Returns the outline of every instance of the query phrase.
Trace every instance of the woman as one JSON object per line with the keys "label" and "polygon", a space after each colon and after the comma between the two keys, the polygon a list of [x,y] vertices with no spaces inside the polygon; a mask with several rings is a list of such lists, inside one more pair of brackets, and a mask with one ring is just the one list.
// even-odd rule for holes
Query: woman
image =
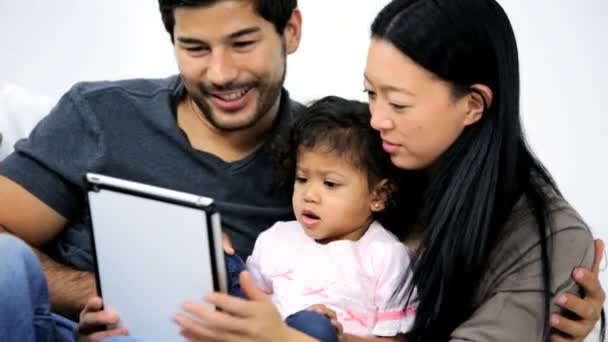
{"label": "woman", "polygon": [[[519,74],[517,50],[512,28],[502,8],[494,0],[395,0],[385,7],[373,23],[365,79],[372,115],[371,125],[380,133],[393,163],[404,171],[408,197],[403,199],[406,226],[396,232],[418,255],[413,277],[418,291],[418,310],[414,330],[406,337],[410,341],[509,341],[540,341],[549,337],[554,341],[579,340],[591,331],[585,320],[576,322],[554,314],[560,312],[557,303],[589,321],[597,321],[604,293],[582,283],[583,288],[596,296],[593,313],[581,311],[592,309],[573,296],[562,294],[578,290],[570,275],[574,267],[590,268],[593,258],[592,237],[583,221],[562,197],[550,176],[525,143],[519,116]],[[185,335],[193,339],[245,340],[250,339],[304,341],[308,338],[286,328],[266,297],[254,288],[247,274],[242,274],[242,284],[252,302],[238,301],[215,293],[207,299],[227,313],[213,312],[200,307],[190,308],[189,312],[207,321],[206,325],[193,321],[181,325]],[[565,334],[552,333],[550,324]]]}

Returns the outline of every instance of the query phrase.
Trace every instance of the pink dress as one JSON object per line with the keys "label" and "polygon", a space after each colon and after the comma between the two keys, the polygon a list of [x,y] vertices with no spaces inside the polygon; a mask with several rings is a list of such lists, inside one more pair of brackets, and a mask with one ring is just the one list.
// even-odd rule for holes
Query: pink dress
{"label": "pink dress", "polygon": [[260,235],[256,241],[252,255],[247,260],[247,267],[261,288],[270,295],[284,318],[298,311],[303,310],[314,304],[323,304],[336,312],[345,333],[361,336],[392,336],[410,331],[415,315],[415,305],[405,306],[407,301],[406,291],[411,277],[409,253],[406,246],[378,223],[374,222],[359,241],[341,240],[322,245],[307,236],[297,221],[289,222],[278,222]]}

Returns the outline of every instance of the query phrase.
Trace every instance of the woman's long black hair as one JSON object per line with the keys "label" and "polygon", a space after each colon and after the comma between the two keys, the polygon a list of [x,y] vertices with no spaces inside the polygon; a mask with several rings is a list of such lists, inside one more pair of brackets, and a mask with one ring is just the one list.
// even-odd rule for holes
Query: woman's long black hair
{"label": "woman's long black hair", "polygon": [[493,91],[493,101],[476,124],[467,127],[458,139],[439,159],[425,176],[426,182],[419,192],[402,191],[410,196],[406,203],[420,203],[405,221],[423,226],[421,250],[414,269],[413,282],[417,288],[419,303],[416,320],[408,341],[448,341],[451,332],[474,312],[473,301],[481,279],[488,266],[487,262],[512,209],[519,198],[526,196],[537,223],[536,233],[540,240],[544,297],[544,337],[548,337],[552,278],[549,260],[551,222],[549,222],[547,190],[560,194],[551,176],[533,154],[526,143],[520,120],[519,62],[515,37],[507,15],[495,0],[394,0],[379,13],[371,26],[372,38],[388,41],[418,64],[451,84],[455,97],[471,93],[473,84],[484,84]]}

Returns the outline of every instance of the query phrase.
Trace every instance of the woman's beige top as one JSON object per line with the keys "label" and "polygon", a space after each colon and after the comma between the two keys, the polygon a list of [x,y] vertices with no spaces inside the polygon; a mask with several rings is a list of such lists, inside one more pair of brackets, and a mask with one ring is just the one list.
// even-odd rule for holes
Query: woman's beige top
{"label": "woman's beige top", "polygon": [[[475,302],[478,307],[471,317],[452,333],[450,341],[515,341],[519,342],[532,341],[541,341],[543,322],[543,297],[542,270],[539,239],[534,219],[526,200],[522,199],[516,205],[506,225],[498,244],[491,256],[489,269],[483,278]],[[554,196],[550,205],[550,216],[552,220],[552,238],[553,248],[548,251],[553,274],[552,303],[559,294],[566,292],[579,293],[579,289],[571,276],[575,267],[591,268],[594,254],[593,238],[589,229],[577,212],[562,198]],[[553,304],[550,311],[559,312],[560,308]]]}

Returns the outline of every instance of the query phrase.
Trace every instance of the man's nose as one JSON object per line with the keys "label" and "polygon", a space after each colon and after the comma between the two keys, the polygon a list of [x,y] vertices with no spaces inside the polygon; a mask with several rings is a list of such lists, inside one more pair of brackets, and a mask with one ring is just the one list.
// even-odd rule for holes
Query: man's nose
{"label": "man's nose", "polygon": [[229,52],[223,49],[218,49],[213,51],[207,71],[207,81],[217,87],[224,87],[228,86],[238,78],[238,69],[235,64],[233,58]]}

